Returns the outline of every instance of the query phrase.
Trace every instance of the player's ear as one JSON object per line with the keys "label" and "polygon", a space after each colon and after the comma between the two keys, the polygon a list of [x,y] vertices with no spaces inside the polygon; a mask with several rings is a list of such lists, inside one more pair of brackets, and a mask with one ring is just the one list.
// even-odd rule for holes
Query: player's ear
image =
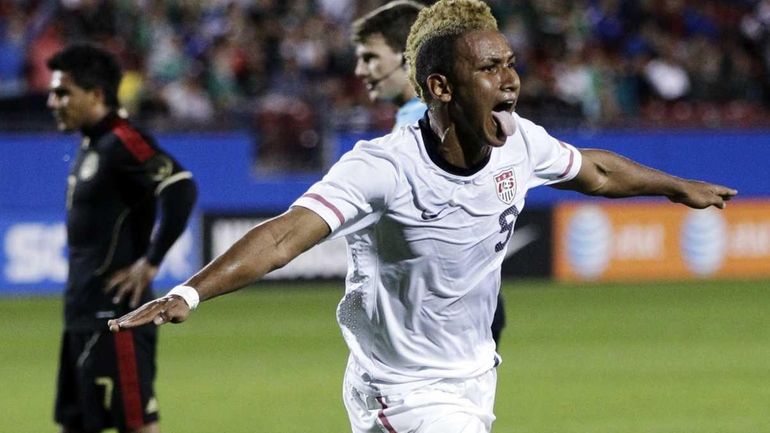
{"label": "player's ear", "polygon": [[96,103],[106,103],[106,95],[103,89],[99,87],[95,87],[86,91],[91,95],[91,96]]}
{"label": "player's ear", "polygon": [[450,83],[445,75],[435,73],[429,75],[426,80],[427,84],[427,88],[432,98],[447,104],[452,98],[452,91]]}

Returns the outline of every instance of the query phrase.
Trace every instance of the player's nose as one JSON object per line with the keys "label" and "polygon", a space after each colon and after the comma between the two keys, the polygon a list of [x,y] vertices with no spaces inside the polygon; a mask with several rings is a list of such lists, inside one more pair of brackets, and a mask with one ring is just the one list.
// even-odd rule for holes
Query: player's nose
{"label": "player's nose", "polygon": [[367,67],[365,62],[361,59],[358,59],[354,70],[354,75],[359,78],[364,78],[369,75],[368,67]]}
{"label": "player's nose", "polygon": [[518,93],[520,86],[520,78],[516,70],[512,67],[507,67],[505,68],[501,68],[501,72],[502,76],[501,81],[501,88],[505,91],[509,91]]}

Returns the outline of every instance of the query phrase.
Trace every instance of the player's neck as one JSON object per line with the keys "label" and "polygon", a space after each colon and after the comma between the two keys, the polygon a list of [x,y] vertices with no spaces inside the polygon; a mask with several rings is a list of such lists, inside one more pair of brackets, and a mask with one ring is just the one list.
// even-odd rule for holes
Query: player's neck
{"label": "player's neck", "polygon": [[100,123],[113,111],[108,107],[104,105],[100,105],[92,108],[89,113],[88,120],[85,125],[83,129],[90,129],[96,127]]}
{"label": "player's neck", "polygon": [[487,158],[492,149],[488,146],[479,146],[475,144],[475,140],[463,139],[460,137],[454,124],[449,121],[448,116],[443,116],[430,109],[428,113],[431,128],[438,138],[438,142],[437,151],[441,158],[451,165],[459,168],[466,169],[476,166]]}
{"label": "player's neck", "polygon": [[117,111],[107,108],[104,110],[95,110],[89,117],[89,121],[84,124],[80,129],[81,135],[88,136],[99,135],[105,129],[105,125],[108,121],[107,119],[112,116],[117,116]]}

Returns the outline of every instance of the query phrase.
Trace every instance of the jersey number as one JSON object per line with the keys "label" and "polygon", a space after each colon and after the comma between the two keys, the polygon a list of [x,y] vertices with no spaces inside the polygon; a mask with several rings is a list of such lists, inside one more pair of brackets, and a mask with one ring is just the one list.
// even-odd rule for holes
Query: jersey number
{"label": "jersey number", "polygon": [[106,410],[110,410],[111,406],[112,393],[114,385],[111,377],[98,377],[95,381],[96,384],[104,387],[104,395],[103,404]]}
{"label": "jersey number", "polygon": [[500,252],[504,250],[511,237],[513,230],[515,221],[519,214],[519,212],[515,205],[513,205],[501,213],[499,218],[500,232],[498,233],[506,233],[506,239],[500,242],[495,245],[495,252]]}

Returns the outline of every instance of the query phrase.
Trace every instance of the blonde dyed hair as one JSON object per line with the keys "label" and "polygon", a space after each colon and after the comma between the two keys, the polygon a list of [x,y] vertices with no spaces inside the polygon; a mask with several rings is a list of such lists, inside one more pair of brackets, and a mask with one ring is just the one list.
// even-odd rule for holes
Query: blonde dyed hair
{"label": "blonde dyed hair", "polygon": [[[451,46],[457,38],[469,32],[483,30],[498,30],[497,23],[488,5],[481,0],[441,0],[433,5],[421,11],[412,27],[407,39],[405,55],[409,65],[410,79],[417,93],[425,102],[427,94],[425,79],[432,73],[448,73],[448,70],[435,70],[443,64],[445,68],[451,68],[454,59]],[[423,48],[427,45],[431,48],[423,52]]]}

